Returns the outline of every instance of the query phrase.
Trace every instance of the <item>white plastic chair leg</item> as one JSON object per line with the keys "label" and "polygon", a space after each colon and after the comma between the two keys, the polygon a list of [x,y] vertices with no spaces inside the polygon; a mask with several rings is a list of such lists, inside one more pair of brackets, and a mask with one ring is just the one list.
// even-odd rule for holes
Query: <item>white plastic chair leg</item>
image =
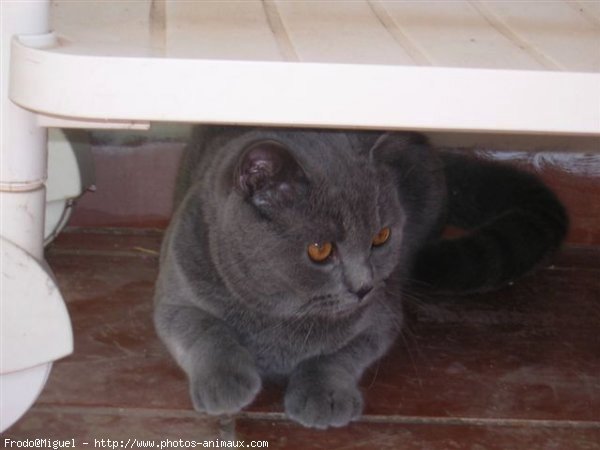
{"label": "white plastic chair leg", "polygon": [[0,431],[5,430],[17,421],[33,404],[42,391],[51,370],[52,363],[46,363],[19,371],[0,375],[0,391],[2,395],[0,414]]}
{"label": "white plastic chair leg", "polygon": [[72,334],[69,317],[51,272],[43,260],[43,242],[47,145],[46,130],[38,126],[35,115],[17,106],[9,100],[10,41],[13,35],[47,33],[50,1],[44,0],[28,2],[2,2],[1,26],[2,64],[0,103],[2,108],[2,131],[0,153],[0,248],[1,252],[0,335],[0,432],[9,427],[28,410],[43,388],[53,361],[72,352]]}

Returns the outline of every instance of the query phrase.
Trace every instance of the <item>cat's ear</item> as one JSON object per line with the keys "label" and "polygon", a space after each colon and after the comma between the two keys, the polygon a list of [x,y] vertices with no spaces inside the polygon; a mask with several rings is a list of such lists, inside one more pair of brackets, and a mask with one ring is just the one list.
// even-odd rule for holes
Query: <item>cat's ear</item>
{"label": "cat's ear", "polygon": [[305,192],[308,183],[304,171],[288,149],[282,144],[273,140],[264,140],[253,144],[243,152],[237,167],[235,183],[238,190],[249,199],[256,207],[267,210],[291,205],[301,195]]}
{"label": "cat's ear", "polygon": [[393,164],[400,159],[404,159],[407,152],[414,151],[418,151],[423,148],[428,147],[428,142],[425,136],[417,133],[409,132],[389,132],[380,136],[374,143],[369,152],[369,157],[371,161],[380,162],[386,164]]}

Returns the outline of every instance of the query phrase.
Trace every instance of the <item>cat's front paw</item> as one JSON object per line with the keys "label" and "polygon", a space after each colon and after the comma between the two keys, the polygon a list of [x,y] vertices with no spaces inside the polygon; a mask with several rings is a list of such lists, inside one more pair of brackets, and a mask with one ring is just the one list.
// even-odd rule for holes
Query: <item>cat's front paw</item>
{"label": "cat's front paw", "polygon": [[233,365],[225,366],[192,376],[190,380],[190,393],[195,410],[214,415],[236,413],[253,401],[261,388],[261,379],[256,369],[251,366],[239,366]]}
{"label": "cat's front paw", "polygon": [[288,417],[304,426],[325,429],[329,427],[341,427],[360,417],[363,407],[362,395],[356,386],[335,386],[318,382],[310,384],[303,382],[289,385],[285,397],[285,410]]}

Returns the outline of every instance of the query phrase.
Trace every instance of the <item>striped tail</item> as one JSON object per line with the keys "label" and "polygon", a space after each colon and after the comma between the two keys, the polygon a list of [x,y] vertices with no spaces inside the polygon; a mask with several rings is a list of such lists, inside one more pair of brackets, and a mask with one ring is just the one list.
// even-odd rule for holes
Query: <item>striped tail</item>
{"label": "striped tail", "polygon": [[564,208],[555,195],[537,178],[530,174],[502,164],[479,160],[465,155],[447,152],[442,154],[448,191],[447,224],[466,230],[465,234],[457,238],[442,239],[429,243],[417,255],[412,277],[419,285],[443,292],[465,293],[480,292],[498,288],[528,272],[559,247],[568,230],[568,218]]}

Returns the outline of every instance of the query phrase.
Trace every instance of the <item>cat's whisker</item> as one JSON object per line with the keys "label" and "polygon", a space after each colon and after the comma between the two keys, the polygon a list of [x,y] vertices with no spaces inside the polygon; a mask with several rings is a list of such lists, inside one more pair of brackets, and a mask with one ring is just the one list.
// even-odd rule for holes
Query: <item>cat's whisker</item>
{"label": "cat's whisker", "polygon": [[309,327],[309,328],[306,333],[305,336],[302,347],[304,349],[303,350],[307,348],[310,336],[311,336],[312,331],[314,328],[315,322],[313,321],[311,321]]}
{"label": "cat's whisker", "polygon": [[[423,388],[422,379],[419,373],[419,371],[412,353],[411,346],[406,338],[406,328],[400,330],[399,335],[403,342],[413,369],[415,375],[418,381],[420,387]],[[416,339],[414,342],[416,343]]]}

